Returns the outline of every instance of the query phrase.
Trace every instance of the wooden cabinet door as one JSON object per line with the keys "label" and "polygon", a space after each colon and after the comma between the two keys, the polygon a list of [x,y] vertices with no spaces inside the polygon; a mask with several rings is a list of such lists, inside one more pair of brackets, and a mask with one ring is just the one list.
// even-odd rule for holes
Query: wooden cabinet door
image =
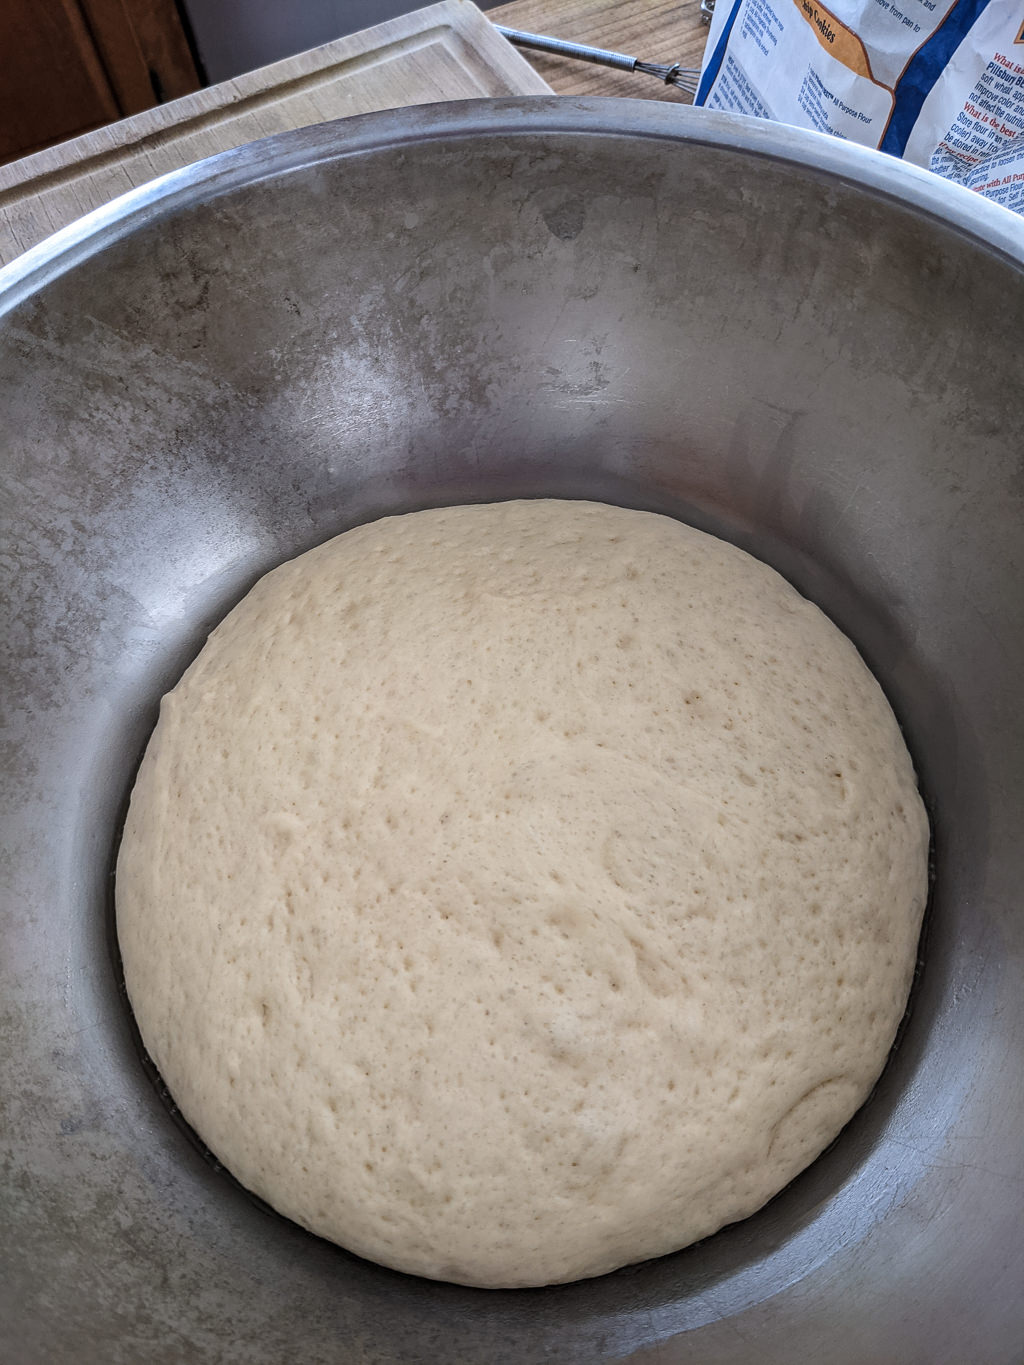
{"label": "wooden cabinet door", "polygon": [[175,0],[0,0],[0,160],[12,159],[199,88],[200,82]]}

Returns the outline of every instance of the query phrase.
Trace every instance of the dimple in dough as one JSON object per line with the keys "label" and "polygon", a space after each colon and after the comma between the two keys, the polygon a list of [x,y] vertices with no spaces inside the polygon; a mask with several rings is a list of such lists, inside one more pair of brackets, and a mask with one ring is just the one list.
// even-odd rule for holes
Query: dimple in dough
{"label": "dimple in dough", "polygon": [[145,1044],[187,1120],[241,1182],[290,1218],[368,1258],[416,1274],[480,1286],[529,1286],[583,1278],[682,1247],[759,1208],[831,1142],[878,1078],[907,999],[926,894],[928,825],[903,737],[880,688],[849,641],[775,572],[734,547],[663,516],[584,502],[525,501],[441,509],[381,520],[345,534],[266,575],[223,623],[167,698],[135,785],[117,868],[117,923],[128,991]]}

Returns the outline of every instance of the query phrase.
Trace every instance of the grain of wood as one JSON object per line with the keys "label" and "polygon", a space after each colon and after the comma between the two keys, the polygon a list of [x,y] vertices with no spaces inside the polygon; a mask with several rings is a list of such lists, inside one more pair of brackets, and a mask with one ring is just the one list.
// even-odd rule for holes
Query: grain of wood
{"label": "grain of wood", "polygon": [[121,114],[130,115],[151,107],[157,103],[145,61],[130,18],[120,0],[78,0],[99,58],[108,76]]}
{"label": "grain of wood", "polygon": [[[614,50],[647,61],[699,68],[708,31],[700,18],[699,0],[601,0],[515,0],[488,11],[488,18],[498,24]],[[528,61],[558,94],[573,96],[592,95],[655,99],[690,104],[693,98],[683,91],[641,74],[632,74],[572,60],[523,51]]]}
{"label": "grain of wood", "polygon": [[6,263],[57,230],[131,188],[203,158],[275,132],[381,109],[446,100],[550,92],[548,84],[499,34],[470,0],[444,0],[427,8],[187,96],[0,167],[0,263]]}
{"label": "grain of wood", "polygon": [[100,59],[116,95],[121,114],[127,116],[197,90],[200,84],[177,9],[171,0],[87,0],[78,1]]}
{"label": "grain of wood", "polygon": [[[0,49],[3,65],[0,81],[0,161],[19,155],[27,148],[42,146],[73,131],[119,117],[116,96],[86,28],[80,8],[70,0],[33,9],[22,3],[0,3]],[[52,79],[48,84],[39,78],[44,70]]]}

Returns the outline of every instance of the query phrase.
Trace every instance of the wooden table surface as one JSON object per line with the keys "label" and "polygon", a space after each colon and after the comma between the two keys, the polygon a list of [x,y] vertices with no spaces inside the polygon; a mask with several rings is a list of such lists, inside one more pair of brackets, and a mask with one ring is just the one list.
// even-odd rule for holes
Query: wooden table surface
{"label": "wooden table surface", "polygon": [[[699,0],[513,0],[487,12],[487,18],[502,25],[618,51],[641,60],[699,68],[708,30],[701,21]],[[567,59],[551,57],[523,50],[523,54],[558,94],[615,96],[660,99],[692,104],[691,95],[651,78]]]}

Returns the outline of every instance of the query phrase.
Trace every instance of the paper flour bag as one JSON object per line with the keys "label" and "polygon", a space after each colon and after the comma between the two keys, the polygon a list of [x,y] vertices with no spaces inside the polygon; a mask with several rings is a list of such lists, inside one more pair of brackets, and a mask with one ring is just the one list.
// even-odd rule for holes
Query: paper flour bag
{"label": "paper flour bag", "polygon": [[829,0],[828,8],[816,0],[717,0],[695,103],[811,128],[874,147],[933,170],[1018,212],[1024,209],[1024,0]]}

